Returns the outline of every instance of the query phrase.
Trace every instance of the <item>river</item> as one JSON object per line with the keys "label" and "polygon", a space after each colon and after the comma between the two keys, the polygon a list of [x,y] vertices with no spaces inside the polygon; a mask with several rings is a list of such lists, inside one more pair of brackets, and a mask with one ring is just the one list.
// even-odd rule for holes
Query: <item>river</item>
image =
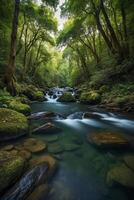
{"label": "river", "polygon": [[[114,166],[119,164],[123,156],[129,152],[116,150],[106,151],[99,150],[87,142],[87,135],[94,132],[111,131],[118,132],[124,135],[130,139],[133,134],[134,124],[134,117],[123,114],[106,112],[106,111],[78,103],[61,103],[54,100],[50,99],[46,102],[37,102],[32,104],[32,113],[39,112],[47,111],[51,111],[62,114],[67,118],[65,119],[57,118],[52,120],[52,123],[62,128],[62,132],[53,134],[58,136],[58,140],[53,142],[53,144],[57,144],[61,146],[72,145],[79,145],[79,148],[73,151],[64,151],[58,154],[59,161],[58,159],[59,166],[55,174],[52,178],[49,184],[51,185],[51,190],[47,200],[126,200],[131,199],[127,190],[122,187],[118,185],[111,187],[107,184],[107,172]],[[81,112],[85,112],[90,111],[101,117],[96,119],[93,118],[89,119],[85,119],[81,118],[82,114]],[[34,136],[46,142],[49,138],[56,136],[48,135],[42,135]],[[44,122],[40,120],[35,122],[34,122],[33,126],[42,125]],[[50,146],[52,143],[50,140]]]}

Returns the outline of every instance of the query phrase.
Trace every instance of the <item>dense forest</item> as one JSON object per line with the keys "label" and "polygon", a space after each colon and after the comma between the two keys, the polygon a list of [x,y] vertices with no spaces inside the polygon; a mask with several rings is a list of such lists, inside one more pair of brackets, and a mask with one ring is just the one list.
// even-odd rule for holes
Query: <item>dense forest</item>
{"label": "dense forest", "polygon": [[[89,200],[89,196],[81,196],[84,190],[87,195],[89,191],[94,195],[91,185],[96,189],[95,196],[90,200],[131,200],[132,191],[131,190],[134,186],[134,155],[132,154],[134,147],[134,139],[131,134],[134,125],[131,119],[134,111],[134,0],[0,0],[0,197],[2,194],[2,200],[41,200],[45,200],[50,190],[47,183],[57,167],[57,161],[65,160],[64,169],[71,163],[71,169],[78,167],[78,174],[74,175],[74,179],[79,182],[77,175],[82,173],[91,179],[91,183],[87,182],[90,186],[87,190],[74,182],[72,187],[78,194],[73,198],[67,190],[67,186],[63,184],[56,185],[50,193],[48,200]],[[71,152],[79,149],[82,144],[84,149],[71,155],[84,159],[82,161],[66,155],[61,156],[60,154],[66,152]],[[105,179],[108,184],[114,186],[113,182],[119,184],[119,188],[115,189],[104,189]],[[97,195],[101,184],[103,193],[100,199]],[[99,151],[91,146],[94,145],[102,149],[109,149],[105,152]],[[73,177],[69,170],[68,174],[64,170],[66,179]],[[65,193],[60,198],[56,196],[61,191]],[[61,131],[61,136],[47,133],[53,132],[56,134]],[[45,151],[50,154],[42,154],[41,158],[39,153]],[[91,171],[90,177],[87,171],[90,167]],[[87,135],[87,132],[93,132],[93,135]],[[92,162],[92,166],[88,165],[88,160]],[[97,174],[93,180],[91,174]],[[80,131],[83,131],[84,136],[80,136]],[[131,136],[125,136],[127,131]],[[83,169],[79,164],[83,162]],[[102,135],[96,133],[103,131]],[[33,135],[39,134],[38,138]],[[71,127],[70,130],[65,124]],[[116,152],[111,151],[112,147]],[[44,133],[44,137],[39,135]],[[60,174],[58,178],[64,176]],[[120,153],[126,150],[124,154]],[[24,189],[22,185],[26,185]],[[77,185],[75,189],[73,185]],[[50,196],[54,193],[54,197]],[[58,141],[58,143],[51,144]]]}

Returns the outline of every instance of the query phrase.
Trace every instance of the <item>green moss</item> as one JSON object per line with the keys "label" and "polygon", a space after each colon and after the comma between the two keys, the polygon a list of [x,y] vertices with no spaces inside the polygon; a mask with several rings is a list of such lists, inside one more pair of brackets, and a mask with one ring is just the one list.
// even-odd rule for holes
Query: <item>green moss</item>
{"label": "green moss", "polygon": [[45,99],[44,96],[43,92],[41,91],[37,88],[34,86],[30,85],[24,88],[23,89],[22,93],[27,96],[30,100],[35,101],[33,100],[43,101]]}
{"label": "green moss", "polygon": [[22,113],[26,115],[29,115],[31,111],[31,109],[29,105],[22,103],[18,100],[15,99],[11,101],[8,105],[8,107],[12,109]]}
{"label": "green moss", "polygon": [[101,99],[101,98],[100,94],[95,91],[91,91],[89,92],[83,92],[80,97],[80,101],[83,103],[95,104],[100,103]]}
{"label": "green moss", "polygon": [[0,164],[1,162],[0,167],[0,192],[1,192],[8,187],[18,179],[22,173],[24,166],[24,159],[18,156],[13,156],[9,153],[4,151],[0,151]]}
{"label": "green moss", "polygon": [[12,110],[4,108],[0,108],[0,120],[1,118],[0,123],[0,141],[11,139],[13,139],[23,135],[27,133],[28,131],[28,121],[26,117],[22,114]]}
{"label": "green moss", "polygon": [[76,101],[74,97],[70,92],[67,92],[65,93],[61,96],[60,97],[58,100],[58,101],[63,102],[75,102]]}

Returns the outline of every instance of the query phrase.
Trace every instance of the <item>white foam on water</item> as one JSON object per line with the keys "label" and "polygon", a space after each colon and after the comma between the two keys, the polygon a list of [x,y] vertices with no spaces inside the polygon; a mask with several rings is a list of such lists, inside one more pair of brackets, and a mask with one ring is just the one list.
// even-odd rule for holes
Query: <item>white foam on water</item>
{"label": "white foam on water", "polygon": [[60,122],[67,125],[68,126],[72,127],[76,129],[79,129],[80,127],[80,121],[82,120],[76,119],[64,119],[62,120],[57,120],[55,121]]}
{"label": "white foam on water", "polygon": [[82,123],[93,126],[94,127],[102,127],[102,123],[99,122],[93,119],[87,119],[83,118],[81,121]]}
{"label": "white foam on water", "polygon": [[130,128],[133,129],[134,127],[134,121],[132,120],[125,119],[121,119],[113,117],[107,117],[105,118],[104,119],[104,120],[109,121],[116,125],[120,127],[126,128]]}

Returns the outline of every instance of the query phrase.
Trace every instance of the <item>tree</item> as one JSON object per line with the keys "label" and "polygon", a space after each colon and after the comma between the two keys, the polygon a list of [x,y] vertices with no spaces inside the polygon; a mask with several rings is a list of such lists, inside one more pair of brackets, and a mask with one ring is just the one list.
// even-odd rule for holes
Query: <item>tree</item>
{"label": "tree", "polygon": [[15,67],[16,51],[17,34],[18,24],[19,11],[20,5],[20,0],[15,0],[15,4],[14,13],[12,24],[11,41],[10,51],[9,60],[5,76],[5,81],[8,91],[13,95],[15,95],[16,91],[15,93],[14,79]]}

